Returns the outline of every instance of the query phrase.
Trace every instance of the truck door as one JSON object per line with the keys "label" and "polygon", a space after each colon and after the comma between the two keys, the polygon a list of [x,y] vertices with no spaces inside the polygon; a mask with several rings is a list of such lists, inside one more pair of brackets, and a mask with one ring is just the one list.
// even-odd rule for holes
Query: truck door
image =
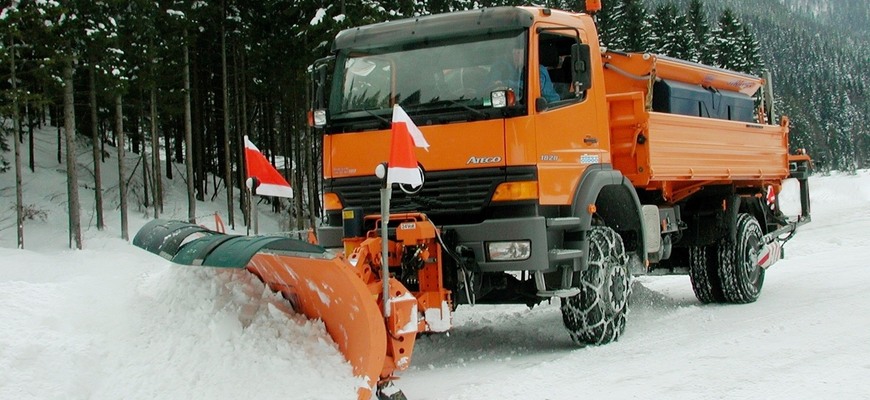
{"label": "truck door", "polygon": [[530,83],[533,103],[530,108],[535,122],[539,179],[539,191],[541,204],[556,205],[571,204],[575,188],[584,169],[591,164],[609,163],[607,128],[603,123],[607,112],[595,98],[603,95],[603,87],[596,87],[578,92],[572,82],[572,46],[587,40],[584,31],[573,28],[553,26],[541,26],[535,29],[530,52],[531,64],[539,67],[530,69]]}

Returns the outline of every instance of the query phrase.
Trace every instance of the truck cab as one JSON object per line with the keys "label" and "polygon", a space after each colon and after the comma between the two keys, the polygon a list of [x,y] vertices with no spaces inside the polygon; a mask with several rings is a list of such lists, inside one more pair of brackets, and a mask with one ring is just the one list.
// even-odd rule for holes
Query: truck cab
{"label": "truck cab", "polygon": [[[336,66],[328,103],[328,122],[324,128],[324,153],[328,216],[333,232],[339,233],[341,207],[360,207],[367,213],[377,212],[378,202],[374,167],[387,159],[389,148],[389,122],[393,104],[399,104],[412,117],[431,145],[431,151],[417,154],[426,181],[418,192],[405,187],[393,195],[391,211],[421,211],[440,225],[458,228],[460,244],[474,248],[478,265],[484,270],[549,270],[548,247],[528,249],[529,258],[494,261],[488,258],[481,240],[465,241],[465,237],[492,237],[493,232],[502,232],[502,239],[547,243],[545,218],[557,218],[572,201],[584,168],[610,163],[607,113],[597,36],[589,15],[510,7],[462,12],[378,24],[339,33],[333,46]],[[548,82],[559,97],[545,98],[542,81]],[[319,236],[338,238],[325,226]]]}

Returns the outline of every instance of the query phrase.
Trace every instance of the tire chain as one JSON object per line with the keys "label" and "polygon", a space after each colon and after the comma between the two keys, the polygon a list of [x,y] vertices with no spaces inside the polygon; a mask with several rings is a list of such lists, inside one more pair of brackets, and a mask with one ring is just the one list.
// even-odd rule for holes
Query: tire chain
{"label": "tire chain", "polygon": [[[630,258],[626,256],[623,243],[618,234],[610,228],[595,226],[590,231],[589,261],[587,269],[579,273],[581,292],[577,295],[562,299],[561,306],[563,321],[573,341],[579,345],[594,344],[604,344],[617,340],[624,330],[631,291],[630,276],[627,266]],[[612,293],[608,291],[614,286],[623,293]],[[622,297],[615,299],[613,294]],[[622,282],[614,282],[615,278]]]}

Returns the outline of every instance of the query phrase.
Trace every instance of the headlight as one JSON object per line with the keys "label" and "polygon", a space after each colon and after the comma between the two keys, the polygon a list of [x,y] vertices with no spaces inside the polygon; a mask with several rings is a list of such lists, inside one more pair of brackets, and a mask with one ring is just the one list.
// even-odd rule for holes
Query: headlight
{"label": "headlight", "polygon": [[514,261],[525,260],[530,257],[531,246],[531,242],[527,240],[521,241],[493,242],[487,243],[488,256],[491,261]]}

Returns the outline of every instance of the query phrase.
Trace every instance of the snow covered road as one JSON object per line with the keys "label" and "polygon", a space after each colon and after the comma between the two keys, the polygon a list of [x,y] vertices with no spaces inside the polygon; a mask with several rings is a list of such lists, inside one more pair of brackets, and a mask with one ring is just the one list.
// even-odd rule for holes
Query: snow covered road
{"label": "snow covered road", "polygon": [[[530,309],[518,306],[462,306],[455,313],[455,328],[449,335],[432,335],[418,338],[412,368],[402,373],[398,385],[410,399],[561,399],[584,398],[633,399],[870,399],[870,295],[870,172],[812,178],[813,219],[786,247],[786,258],[768,271],[759,301],[745,305],[703,305],[694,298],[688,276],[642,277],[635,280],[627,330],[618,342],[599,347],[575,348],[563,327],[557,301]],[[320,324],[285,315],[286,305],[247,273],[174,266],[104,232],[88,231],[85,251],[65,250],[66,237],[57,233],[58,217],[51,217],[43,226],[30,226],[28,240],[37,250],[14,250],[14,230],[2,230],[0,249],[0,399],[233,399],[256,397],[306,399],[353,398],[360,380],[354,378]],[[146,221],[141,214],[131,224],[133,232]],[[53,207],[49,196],[41,207]]]}

